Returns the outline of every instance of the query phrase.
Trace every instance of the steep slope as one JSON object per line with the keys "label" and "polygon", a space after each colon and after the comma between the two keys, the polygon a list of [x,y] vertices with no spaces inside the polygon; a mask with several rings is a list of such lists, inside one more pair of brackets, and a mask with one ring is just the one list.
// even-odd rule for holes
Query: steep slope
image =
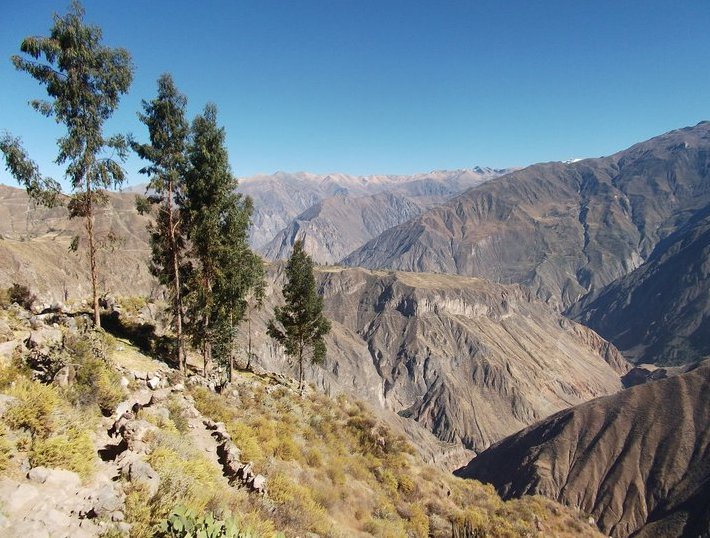
{"label": "steep slope", "polygon": [[[306,378],[329,391],[356,394],[373,405],[394,411],[421,424],[443,441],[461,444],[478,452],[502,437],[555,412],[597,396],[613,393],[621,388],[619,376],[627,367],[617,350],[588,329],[560,316],[532,297],[530,292],[519,286],[503,286],[479,279],[442,275],[374,272],[361,269],[321,268],[318,275],[328,316],[333,322],[333,330],[328,339],[328,355],[324,365],[307,367]],[[275,348],[265,333],[265,324],[273,305],[279,303],[282,265],[275,265],[268,280],[275,283],[269,290],[264,310],[254,315],[250,327],[255,360],[268,370],[289,371],[281,350]]]}
{"label": "steep slope", "polygon": [[707,536],[710,531],[710,375],[710,361],[705,361],[696,368],[684,374],[630,388],[614,395],[591,401],[555,415],[500,442],[475,458],[456,474],[493,484],[505,499],[524,494],[539,493],[592,514],[601,530],[614,536]]}
{"label": "steep slope", "polygon": [[[33,205],[24,190],[0,185],[0,286],[6,287],[15,282],[27,285],[44,300],[77,300],[89,297],[91,292],[88,255],[82,243],[76,253],[69,252],[69,247],[74,235],[84,236],[83,221],[79,219],[68,220],[65,207],[49,209]],[[98,210],[95,227],[100,246],[98,257],[100,290],[127,295],[158,293],[158,287],[148,270],[149,251],[146,228],[148,218],[137,214],[134,205],[134,195],[110,193],[108,205]]]}
{"label": "steep slope", "polygon": [[611,341],[633,362],[669,365],[694,362],[710,354],[710,208],[703,215],[660,242],[646,263],[627,275],[581,301],[569,312],[574,318],[592,328]]}
{"label": "steep slope", "polygon": [[423,208],[406,196],[386,192],[368,196],[336,196],[327,198],[319,202],[294,219],[288,226],[279,232],[273,240],[260,250],[266,258],[272,260],[285,259],[289,257],[296,240],[303,240],[306,252],[318,263],[334,263],[356,248],[387,229],[402,223],[418,215]]}
{"label": "steep slope", "polygon": [[[441,203],[466,189],[508,171],[476,167],[471,169],[448,171],[437,171],[412,175],[392,175],[352,176],[344,174],[321,175],[306,173],[292,173],[278,172],[272,175],[263,175],[240,179],[239,190],[253,198],[255,208],[250,242],[256,248],[264,247],[282,230],[288,227],[293,219],[319,202],[331,196],[337,196],[343,200],[385,192],[391,192],[411,200],[417,200],[416,204],[426,207]],[[345,220],[357,218],[355,214]],[[354,244],[348,252],[354,249]]]}
{"label": "steep slope", "polygon": [[504,283],[520,283],[530,287],[538,296],[560,308],[567,308],[591,290],[597,290],[638,267],[648,258],[656,245],[690,220],[693,215],[710,204],[710,123],[704,122],[694,127],[674,131],[636,145],[610,157],[567,163],[549,163],[536,165],[487,182],[466,192],[440,207],[427,211],[419,217],[385,232],[344,259],[347,265],[480,276]]}

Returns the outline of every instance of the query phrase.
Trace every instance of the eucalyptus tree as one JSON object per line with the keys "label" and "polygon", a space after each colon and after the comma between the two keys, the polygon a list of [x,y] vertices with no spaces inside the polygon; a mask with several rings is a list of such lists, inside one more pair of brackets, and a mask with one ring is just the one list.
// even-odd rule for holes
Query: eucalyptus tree
{"label": "eucalyptus tree", "polygon": [[317,293],[312,259],[306,254],[302,240],[297,240],[294,244],[293,250],[286,267],[286,283],[283,288],[284,306],[274,308],[274,318],[268,323],[267,334],[284,347],[287,355],[293,358],[297,363],[299,375],[299,391],[303,391],[303,374],[304,362],[308,359],[317,364],[324,360],[326,353],[325,335],[330,331],[331,325],[323,313],[323,298]]}
{"label": "eucalyptus tree", "polygon": [[250,295],[261,296],[264,284],[264,272],[262,260],[248,246],[248,231],[252,210],[251,199],[236,192],[238,182],[231,172],[225,142],[225,131],[217,125],[217,111],[214,105],[208,104],[203,113],[194,119],[191,129],[191,139],[188,150],[189,165],[186,177],[184,202],[182,206],[185,215],[192,267],[187,305],[188,328],[194,343],[202,349],[205,373],[212,367],[213,351],[230,356],[234,329],[244,317]]}
{"label": "eucalyptus tree", "polygon": [[[185,176],[187,169],[187,146],[189,131],[189,124],[185,117],[186,97],[179,92],[170,74],[163,74],[158,80],[158,91],[156,99],[142,102],[143,111],[138,118],[148,127],[150,142],[146,144],[132,143],[132,147],[141,158],[150,162],[140,172],[149,176],[147,188],[151,193],[149,200],[157,205],[156,221],[149,226],[152,253],[151,271],[168,290],[171,298],[174,328],[176,336],[176,357],[180,370],[184,372],[186,360],[183,339],[183,306],[182,273],[186,266],[186,234],[180,206],[184,193]],[[144,211],[150,207],[139,203],[139,211]]]}
{"label": "eucalyptus tree", "polygon": [[[79,2],[74,0],[68,13],[62,16],[55,14],[49,36],[29,36],[22,41],[20,48],[23,55],[15,55],[10,59],[16,68],[27,73],[46,88],[49,100],[30,100],[31,106],[45,116],[52,117],[66,128],[66,134],[57,140],[58,154],[55,163],[66,166],[65,175],[70,181],[72,192],[68,205],[70,217],[79,217],[84,219],[89,251],[93,309],[95,325],[100,326],[98,293],[97,242],[94,227],[96,207],[106,203],[108,199],[103,189],[119,186],[124,181],[125,173],[120,164],[127,157],[128,145],[127,138],[121,135],[106,137],[103,131],[104,124],[116,109],[123,94],[127,93],[132,81],[133,69],[130,55],[125,49],[108,47],[102,44],[102,29],[84,22],[85,11]],[[41,203],[56,204],[62,195],[60,185],[56,180],[42,176],[38,168],[20,145],[20,140],[6,133],[0,141],[0,150],[4,153],[6,165],[15,178],[26,187],[29,194]],[[73,241],[71,246],[76,247],[79,241]]]}

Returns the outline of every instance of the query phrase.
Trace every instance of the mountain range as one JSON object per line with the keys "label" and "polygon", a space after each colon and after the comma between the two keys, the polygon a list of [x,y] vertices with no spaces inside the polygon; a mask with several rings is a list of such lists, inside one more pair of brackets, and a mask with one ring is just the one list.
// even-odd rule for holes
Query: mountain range
{"label": "mountain range", "polygon": [[637,268],[648,259],[659,242],[676,232],[710,204],[710,183],[707,178],[710,161],[710,123],[704,122],[694,127],[670,132],[608,157],[565,163],[558,162],[533,165],[475,187],[414,219],[386,231],[343,259],[346,265],[403,270],[438,272],[482,277],[498,282],[524,284],[545,301],[562,310],[568,308],[589,293],[600,289]]}

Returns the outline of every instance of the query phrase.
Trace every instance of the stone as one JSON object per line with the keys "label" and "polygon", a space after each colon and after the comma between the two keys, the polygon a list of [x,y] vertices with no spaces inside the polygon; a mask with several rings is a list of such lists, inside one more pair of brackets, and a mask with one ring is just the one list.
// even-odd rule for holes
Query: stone
{"label": "stone", "polygon": [[133,483],[146,486],[150,495],[153,496],[157,491],[160,484],[160,478],[157,472],[145,461],[139,459],[132,462],[122,470],[122,475]]}
{"label": "stone", "polygon": [[132,374],[136,380],[146,380],[148,375],[147,372],[141,371],[132,371]]}
{"label": "stone", "polygon": [[[170,389],[166,388],[161,389],[156,389],[151,396],[150,403],[148,404],[152,406],[167,400],[171,393]],[[150,380],[148,384],[150,387]]]}
{"label": "stone", "polygon": [[119,382],[120,386],[124,389],[127,389],[129,385],[130,382],[129,381],[125,376],[122,376]]}
{"label": "stone", "polygon": [[160,386],[160,378],[158,377],[153,377],[149,379],[148,378],[147,383],[148,387],[152,390],[157,390]]}
{"label": "stone", "polygon": [[183,383],[176,383],[172,388],[173,391],[176,392],[180,392],[184,391],[185,388]]}
{"label": "stone", "polygon": [[0,416],[3,416],[7,409],[17,402],[19,400],[15,397],[3,394],[0,394]]}
{"label": "stone", "polygon": [[123,509],[123,500],[111,484],[106,484],[91,492],[87,499],[87,504],[90,508],[87,512],[99,517],[107,516]]}
{"label": "stone", "polygon": [[260,474],[257,474],[254,478],[252,482],[252,488],[254,492],[261,494],[265,494],[266,492],[267,478]]}
{"label": "stone", "polygon": [[56,373],[52,382],[56,385],[60,387],[64,388],[68,387],[72,385],[76,378],[76,368],[72,365],[65,365]]}
{"label": "stone", "polygon": [[148,433],[158,430],[155,426],[145,420],[139,419],[127,421],[120,429],[119,433],[121,434],[126,442],[128,449],[138,453],[146,452],[150,449],[144,441]]}
{"label": "stone", "polygon": [[78,474],[74,472],[62,469],[51,469],[40,466],[31,469],[27,474],[27,478],[31,481],[43,484],[59,486],[65,489],[77,489],[81,487],[81,480]]}

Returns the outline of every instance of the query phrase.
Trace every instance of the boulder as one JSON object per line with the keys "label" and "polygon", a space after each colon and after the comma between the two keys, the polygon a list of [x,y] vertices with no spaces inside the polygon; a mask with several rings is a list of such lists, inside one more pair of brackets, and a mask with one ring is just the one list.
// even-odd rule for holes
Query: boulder
{"label": "boulder", "polygon": [[78,474],[74,472],[62,469],[52,469],[40,466],[32,468],[28,473],[27,477],[30,481],[59,487],[63,489],[77,489],[81,487],[81,480]]}
{"label": "boulder", "polygon": [[145,486],[147,489],[151,497],[156,493],[160,484],[160,478],[157,472],[145,461],[138,459],[125,466],[122,471],[122,475],[133,483]]}
{"label": "boulder", "polygon": [[160,387],[160,383],[161,381],[159,377],[155,376],[147,380],[147,384],[150,389],[152,390],[156,390]]}
{"label": "boulder", "polygon": [[56,373],[52,382],[57,385],[64,388],[68,387],[72,385],[76,378],[76,368],[72,365],[65,365]]}

